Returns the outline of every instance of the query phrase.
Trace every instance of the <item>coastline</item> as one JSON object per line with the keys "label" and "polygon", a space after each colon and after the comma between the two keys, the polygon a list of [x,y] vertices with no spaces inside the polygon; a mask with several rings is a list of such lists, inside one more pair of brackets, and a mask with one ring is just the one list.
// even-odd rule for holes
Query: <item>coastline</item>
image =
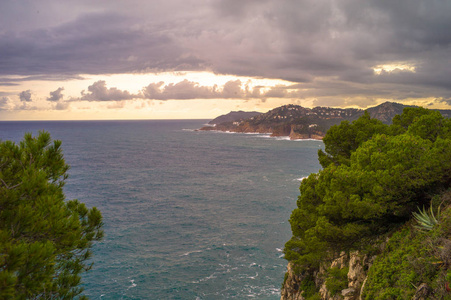
{"label": "coastline", "polygon": [[229,128],[227,129],[219,129],[214,126],[209,125],[195,130],[196,131],[210,131],[222,133],[239,133],[246,134],[263,135],[267,135],[272,138],[282,137],[286,137],[290,140],[312,140],[321,141],[324,136],[317,134],[302,134],[291,131],[290,134],[282,134],[276,133],[269,131],[261,131],[239,130],[234,130]]}

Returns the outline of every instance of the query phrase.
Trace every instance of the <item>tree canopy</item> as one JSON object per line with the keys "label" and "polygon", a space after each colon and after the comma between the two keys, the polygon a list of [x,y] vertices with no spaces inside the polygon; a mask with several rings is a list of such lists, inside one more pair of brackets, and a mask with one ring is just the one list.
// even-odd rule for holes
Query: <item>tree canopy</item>
{"label": "tree canopy", "polygon": [[63,157],[60,140],[52,141],[48,132],[40,132],[37,138],[28,133],[18,145],[10,141],[0,141],[0,299],[73,299],[81,294],[81,274],[93,266],[88,261],[92,253],[91,248],[93,243],[103,237],[101,212],[94,207],[89,209],[77,200],[66,201],[63,189],[69,168]]}
{"label": "tree canopy", "polygon": [[293,236],[285,245],[285,258],[296,263],[300,267],[306,269],[317,268],[321,261],[342,250],[358,249],[380,234],[385,233],[408,220],[413,210],[428,203],[431,194],[450,185],[451,173],[451,121],[437,112],[421,108],[405,108],[402,115],[396,116],[391,126],[385,125],[366,114],[352,123],[344,122],[331,128],[324,138],[325,152],[319,151],[319,160],[324,169],[302,181],[296,209],[293,210],[290,220]]}

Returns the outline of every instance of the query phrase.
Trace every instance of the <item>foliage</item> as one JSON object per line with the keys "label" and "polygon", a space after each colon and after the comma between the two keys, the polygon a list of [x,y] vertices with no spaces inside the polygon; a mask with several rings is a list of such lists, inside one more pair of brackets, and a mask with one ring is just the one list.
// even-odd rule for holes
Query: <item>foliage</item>
{"label": "foliage", "polygon": [[420,117],[427,115],[435,114],[435,112],[421,107],[406,107],[401,115],[397,115],[393,118],[392,122],[391,131],[395,134],[399,134],[404,133],[408,129],[410,125],[417,121]]}
{"label": "foliage", "polygon": [[410,299],[419,285],[425,283],[434,291],[430,299],[450,299],[451,295],[446,290],[446,284],[450,285],[451,271],[451,232],[451,190],[441,193],[441,197],[435,197],[446,207],[442,211],[439,221],[430,231],[418,230],[412,225],[416,223],[415,219],[405,225],[391,237],[382,253],[377,256],[368,273],[368,279],[363,292],[363,299]]}
{"label": "foliage", "polygon": [[383,253],[379,255],[373,265],[369,270],[367,282],[365,286],[364,295],[363,299],[379,300],[392,299],[410,299],[414,294],[417,286],[423,283],[431,284],[431,278],[434,278],[438,270],[433,263],[435,258],[429,255],[429,249],[428,244],[424,242],[428,234],[416,231],[407,226],[391,237]]}
{"label": "foliage", "polygon": [[316,288],[313,275],[309,274],[302,280],[300,285],[299,288],[300,291],[303,291],[302,296],[306,299],[314,299],[317,294]]}
{"label": "foliage", "polygon": [[0,299],[71,299],[83,292],[80,286],[81,273],[90,269],[92,265],[86,263],[91,255],[92,242],[102,238],[102,215],[96,208],[87,209],[85,205],[76,200],[66,201],[63,189],[69,167],[63,157],[60,141],[52,141],[48,132],[40,132],[36,138],[27,133],[19,146],[10,141],[0,142]]}
{"label": "foliage", "polygon": [[[328,131],[324,139],[326,153],[319,153],[319,159],[324,169],[302,181],[296,209],[293,210],[290,220],[293,236],[285,245],[285,258],[296,263],[300,269],[317,269],[321,261],[329,259],[342,250],[360,249],[364,245],[368,244],[381,234],[389,232],[408,221],[416,207],[429,204],[430,196],[444,187],[449,186],[451,171],[451,123],[434,112],[423,109],[405,109],[403,114],[394,120],[390,127],[372,119],[366,114],[351,124],[344,122]],[[432,121],[438,126],[432,134],[425,129]]]}
{"label": "foliage", "polygon": [[321,297],[319,293],[315,293],[317,294],[314,294],[308,297],[305,297],[305,300],[321,300]]}
{"label": "foliage", "polygon": [[326,153],[319,149],[318,153],[319,161],[323,168],[325,168],[332,163],[337,165],[344,164],[349,164],[349,160],[352,152],[356,150],[361,144],[368,140],[374,135],[388,132],[388,126],[376,119],[371,119],[368,113],[366,110],[363,116],[351,123],[344,121],[339,125],[335,125],[330,128],[323,140]]}
{"label": "foliage", "polygon": [[413,212],[413,216],[415,220],[416,220],[418,224],[416,227],[421,230],[425,230],[427,231],[431,230],[439,223],[440,215],[440,206],[436,214],[434,214],[432,203],[431,204],[429,211],[428,211],[424,208],[417,213],[418,212]]}
{"label": "foliage", "polygon": [[348,287],[348,280],[347,276],[349,269],[350,268],[346,268],[334,267],[327,270],[326,286],[329,292],[333,295],[335,295],[339,293],[344,289]]}

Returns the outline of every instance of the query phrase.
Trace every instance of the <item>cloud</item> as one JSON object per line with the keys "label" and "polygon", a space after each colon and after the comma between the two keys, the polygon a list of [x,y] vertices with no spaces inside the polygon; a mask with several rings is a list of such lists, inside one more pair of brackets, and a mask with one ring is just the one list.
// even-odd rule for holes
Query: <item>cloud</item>
{"label": "cloud", "polygon": [[54,107],[55,110],[67,110],[69,108],[70,104],[70,102],[65,101],[63,102],[57,102],[55,106]]}
{"label": "cloud", "polygon": [[0,110],[3,110],[8,109],[8,103],[10,99],[8,97],[4,96],[2,97],[0,97]]}
{"label": "cloud", "polygon": [[[221,86],[217,85],[210,86],[202,85],[196,82],[185,79],[177,83],[153,82],[142,88],[139,92],[135,94],[125,90],[121,90],[115,87],[108,88],[105,80],[99,80],[88,87],[88,92],[82,90],[80,98],[73,98],[69,101],[120,101],[136,99],[157,100],[177,100],[200,99],[245,99],[290,98],[299,96],[295,91],[287,91],[292,87],[282,86],[275,86],[271,87],[259,86],[252,88],[248,85],[252,82],[244,83],[240,80],[230,80]],[[61,94],[61,88],[49,94],[57,96]]]}
{"label": "cloud", "polygon": [[30,102],[32,101],[31,96],[32,96],[31,91],[32,90],[25,90],[27,91],[22,91],[19,95],[20,101],[25,102]]}
{"label": "cloud", "polygon": [[451,105],[451,98],[438,98],[440,99],[435,99],[435,102],[444,103],[448,105]]}
{"label": "cloud", "polygon": [[176,83],[170,83],[164,86],[164,82],[152,83],[142,89],[142,94],[145,99],[161,100],[178,99],[207,99],[216,98],[219,94],[217,91],[217,86],[209,87],[211,86],[201,86],[195,82],[190,81],[186,80]]}
{"label": "cloud", "polygon": [[251,90],[246,83],[243,87],[243,82],[240,80],[231,80],[227,82],[221,87],[217,85],[211,86],[203,86],[196,82],[193,82],[185,79],[182,82],[165,84],[164,82],[152,83],[142,89],[142,97],[146,99],[161,100],[172,100],[195,99],[260,99],[274,97],[279,97],[281,98],[289,96],[282,86],[270,87],[266,92],[262,92],[259,90],[266,87],[257,87]]}
{"label": "cloud", "polygon": [[[47,79],[92,74],[202,70],[222,74],[284,79],[303,85],[302,95],[324,97],[340,91],[333,96],[359,95],[368,90],[370,100],[381,91],[380,95],[388,94],[401,98],[408,97],[412,88],[416,95],[448,99],[451,95],[451,87],[448,80],[451,76],[451,36],[448,31],[451,26],[451,4],[442,0],[430,0],[426,5],[423,0],[397,1],[350,0],[334,1],[301,0],[297,1],[239,0],[195,1],[134,1],[109,3],[107,11],[102,3],[82,0],[63,5],[51,0],[42,0],[31,8],[18,1],[10,1],[2,5],[0,13],[0,28],[9,28],[0,32],[0,76],[20,75],[24,77],[41,76]],[[157,82],[145,88],[146,97],[163,100],[196,97],[208,99],[218,96],[226,98],[264,97],[248,92],[233,81],[222,88],[204,87],[188,82],[158,86]],[[375,76],[373,67],[396,63],[407,62],[416,66],[415,72],[393,72]],[[118,90],[114,91],[106,89],[108,96],[100,97],[101,92],[90,92],[82,96],[91,101],[120,100],[137,95]],[[273,88],[268,97],[289,97],[289,90]],[[15,83],[0,79],[4,85]]]}
{"label": "cloud", "polygon": [[244,92],[241,87],[241,83],[242,84],[240,80],[232,80],[225,83],[221,94],[222,98],[236,98],[240,99],[242,98],[246,98],[246,96]]}
{"label": "cloud", "polygon": [[66,76],[81,74],[89,74],[122,73],[140,70],[176,70],[180,65],[182,69],[194,69],[199,64],[199,60],[189,55],[185,55],[180,47],[171,37],[169,32],[161,30],[168,25],[147,24],[142,25],[132,16],[126,16],[120,11],[109,13],[92,13],[82,14],[76,19],[51,27],[12,32],[0,32],[0,50],[3,54],[0,58],[1,69],[0,74],[9,75],[19,75],[62,74]]}
{"label": "cloud", "polygon": [[62,92],[64,89],[64,87],[61,87],[56,90],[52,92],[50,92],[50,97],[47,98],[48,101],[57,102],[62,99],[64,95],[63,96]]}
{"label": "cloud", "polygon": [[123,91],[118,89],[114,87],[108,89],[105,81],[99,80],[88,87],[88,91],[87,94],[84,90],[81,92],[82,96],[79,100],[96,101],[115,101],[128,100],[139,97],[139,96],[134,95],[127,91]]}

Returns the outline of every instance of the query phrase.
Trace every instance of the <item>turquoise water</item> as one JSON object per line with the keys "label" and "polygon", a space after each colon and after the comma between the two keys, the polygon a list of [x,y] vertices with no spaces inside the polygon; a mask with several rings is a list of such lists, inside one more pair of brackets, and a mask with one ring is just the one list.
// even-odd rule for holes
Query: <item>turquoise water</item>
{"label": "turquoise water", "polygon": [[316,151],[324,145],[319,141],[292,141],[257,135],[193,131],[207,122],[196,120],[165,121],[84,121],[52,122],[0,122],[0,138],[20,141],[24,133],[44,129],[50,132],[53,138],[62,140],[66,160],[71,166],[65,192],[68,199],[76,198],[90,206],[98,206],[104,217],[105,239],[94,246],[94,268],[83,277],[85,294],[92,299],[279,299],[286,266],[281,250],[290,236],[289,217],[298,196],[299,179],[319,170]]}

